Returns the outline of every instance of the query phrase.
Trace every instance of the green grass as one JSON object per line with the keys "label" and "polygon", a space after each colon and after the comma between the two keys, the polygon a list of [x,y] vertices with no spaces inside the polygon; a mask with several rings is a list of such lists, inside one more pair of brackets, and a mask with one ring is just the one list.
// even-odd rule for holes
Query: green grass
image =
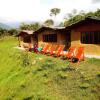
{"label": "green grass", "polygon": [[71,64],[66,60],[64,60],[64,61],[59,58],[54,58],[52,57],[39,54],[31,53],[19,50],[14,48],[18,43],[17,39],[13,37],[7,37],[5,38],[0,40],[0,100],[99,100],[100,98],[100,60],[92,58],[93,59],[87,59],[86,57],[85,61],[81,62],[78,64]]}

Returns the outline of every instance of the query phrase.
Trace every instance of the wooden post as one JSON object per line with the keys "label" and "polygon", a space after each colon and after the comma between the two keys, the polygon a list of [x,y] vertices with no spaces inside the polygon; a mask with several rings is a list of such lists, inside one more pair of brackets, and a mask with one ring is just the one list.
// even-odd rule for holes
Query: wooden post
{"label": "wooden post", "polygon": [[18,35],[18,41],[19,41],[18,45],[20,48],[20,39]]}

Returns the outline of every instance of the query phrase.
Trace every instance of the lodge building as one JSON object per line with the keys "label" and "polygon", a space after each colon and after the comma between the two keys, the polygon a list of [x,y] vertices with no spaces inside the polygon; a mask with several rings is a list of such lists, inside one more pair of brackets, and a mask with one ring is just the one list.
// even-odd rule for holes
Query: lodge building
{"label": "lodge building", "polygon": [[[94,17],[87,17],[89,18],[85,18],[85,19],[71,25],[66,27],[48,27],[44,26],[35,31],[30,34],[29,34],[28,30],[27,32],[24,31],[20,32],[18,36],[20,41],[20,44],[24,43],[22,42],[27,42],[33,44],[36,42],[38,43],[38,47],[39,46],[44,43],[55,44],[64,44],[65,46],[64,51],[68,50],[70,46],[84,46],[85,50],[85,55],[89,55],[100,56],[100,18]],[[26,34],[28,35],[25,35]]]}

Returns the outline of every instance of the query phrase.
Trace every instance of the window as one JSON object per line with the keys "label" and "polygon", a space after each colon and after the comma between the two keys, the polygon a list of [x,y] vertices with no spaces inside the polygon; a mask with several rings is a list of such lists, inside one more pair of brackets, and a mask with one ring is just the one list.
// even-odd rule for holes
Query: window
{"label": "window", "polygon": [[43,36],[43,42],[57,42],[57,34],[46,34],[44,35]]}
{"label": "window", "polygon": [[90,44],[100,44],[100,32],[94,31],[96,32],[82,32],[81,35],[81,43]]}

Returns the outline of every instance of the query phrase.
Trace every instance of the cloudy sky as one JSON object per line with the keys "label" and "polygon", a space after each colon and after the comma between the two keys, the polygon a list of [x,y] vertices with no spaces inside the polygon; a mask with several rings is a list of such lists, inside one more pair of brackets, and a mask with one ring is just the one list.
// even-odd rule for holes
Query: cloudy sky
{"label": "cloudy sky", "polygon": [[0,21],[20,21],[18,22],[23,21],[43,21],[50,18],[49,13],[50,15],[50,9],[56,7],[60,8],[61,9],[61,13],[58,15],[57,16],[57,20],[62,20],[64,16],[66,13],[70,13],[73,9],[77,9],[78,11],[83,10],[87,12],[90,11],[94,11],[98,8],[100,8],[100,0],[0,0]]}

